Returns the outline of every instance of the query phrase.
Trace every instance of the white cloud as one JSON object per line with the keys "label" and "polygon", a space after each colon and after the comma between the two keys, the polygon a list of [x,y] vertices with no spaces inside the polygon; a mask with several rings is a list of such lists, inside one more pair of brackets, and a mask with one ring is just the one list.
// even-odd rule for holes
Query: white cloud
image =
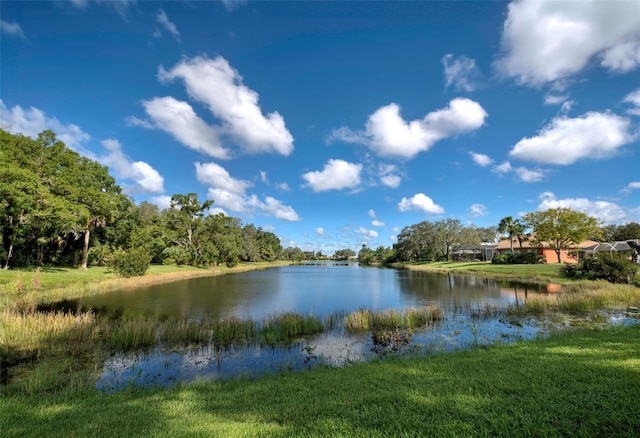
{"label": "white cloud", "polygon": [[249,181],[241,180],[233,178],[223,167],[215,163],[194,163],[196,170],[196,177],[200,183],[209,185],[208,194],[208,198],[214,200],[215,207],[225,209],[232,211],[250,214],[257,211],[265,215],[288,221],[297,221],[301,219],[292,207],[285,205],[280,201],[268,195],[263,202],[254,194],[248,195],[246,190],[254,185]]}
{"label": "white cloud", "polygon": [[244,195],[247,189],[254,185],[250,182],[233,178],[223,167],[215,163],[206,163],[202,164],[197,162],[195,163],[196,173],[196,179],[200,182],[225,191],[239,195]]}
{"label": "white cloud", "polygon": [[209,125],[197,115],[189,103],[177,100],[168,96],[163,98],[158,97],[142,102],[144,109],[153,122],[149,122],[132,117],[127,119],[129,124],[150,128],[160,129],[170,134],[178,141],[184,145],[196,151],[218,159],[229,159],[231,155],[229,150],[222,147],[216,128]]}
{"label": "white cloud", "polygon": [[58,139],[65,143],[66,146],[78,152],[83,152],[82,144],[90,140],[91,137],[75,124],[63,124],[58,119],[49,117],[42,111],[31,106],[27,111],[17,105],[9,110],[0,98],[0,127],[5,130],[14,134],[20,134],[34,138],[37,138],[38,134],[45,130],[49,130],[53,131]]}
{"label": "white cloud", "polygon": [[472,151],[469,152],[469,153],[473,161],[478,165],[482,167],[485,167],[490,165],[494,163],[494,160],[487,155],[486,154],[476,153]]}
{"label": "white cloud", "polygon": [[453,54],[446,54],[441,60],[444,67],[444,71],[446,86],[447,88],[451,86],[457,91],[470,92],[474,91],[477,87],[477,81],[481,77],[474,60],[464,56],[455,57]]}
{"label": "white cloud", "polygon": [[319,227],[315,229],[315,234],[322,236],[326,235],[325,234],[325,232],[324,228],[320,227]]}
{"label": "white cloud", "polygon": [[626,220],[628,217],[623,208],[614,203],[606,201],[595,201],[584,198],[575,198],[557,199],[552,192],[545,192],[540,195],[541,202],[537,208],[538,212],[556,208],[570,208],[574,210],[581,211],[606,223],[616,223]]}
{"label": "white cloud", "polygon": [[277,183],[275,187],[283,191],[289,191],[291,190],[289,186],[286,182],[281,182],[283,183]]}
{"label": "white cloud", "polygon": [[537,136],[520,140],[509,153],[511,157],[523,160],[549,164],[566,165],[571,164],[583,158],[600,159],[614,154],[618,148],[632,141],[634,137],[628,132],[630,124],[629,120],[608,112],[603,113],[589,112],[578,118],[571,118],[563,116],[556,118],[539,132]]}
{"label": "white cloud", "polygon": [[401,176],[397,175],[396,172],[397,171],[396,166],[392,165],[385,164],[381,164],[379,167],[379,175],[381,183],[387,187],[396,188],[401,184],[402,180]]}
{"label": "white cloud", "polygon": [[538,182],[543,180],[547,173],[545,170],[539,169],[531,170],[521,166],[516,168],[511,165],[509,161],[507,161],[501,164],[493,166],[491,170],[495,173],[502,175],[510,173],[514,173],[519,181],[530,183],[531,182]]}
{"label": "white cloud", "polygon": [[280,201],[267,195],[264,202],[259,200],[256,195],[252,195],[250,199],[249,205],[259,210],[264,214],[276,217],[276,218],[287,221],[299,221],[300,217],[291,206],[286,206]]}
{"label": "white cloud", "polygon": [[150,198],[149,201],[150,202],[157,205],[161,211],[162,210],[169,208],[171,203],[171,196],[163,195],[159,196],[155,196]]}
{"label": "white cloud", "polygon": [[259,171],[259,178],[261,182],[265,184],[269,184],[269,182],[266,171]]}
{"label": "white cloud", "polygon": [[180,41],[180,34],[175,24],[171,22],[163,9],[159,9],[159,11],[156,17],[156,21],[160,24],[167,30],[169,31],[174,38],[178,41]]}
{"label": "white cloud", "polygon": [[397,204],[400,211],[404,212],[414,210],[422,211],[428,214],[441,214],[445,212],[444,208],[439,205],[435,204],[433,200],[429,197],[422,193],[416,193],[413,197],[409,198],[403,197],[401,201]]}
{"label": "white cloud", "polygon": [[160,193],[164,192],[164,179],[154,168],[147,163],[142,161],[132,162],[122,151],[122,147],[119,141],[114,139],[106,139],[101,142],[104,147],[108,151],[107,155],[97,157],[97,161],[113,170],[117,179],[134,180],[134,185],[129,187],[126,183],[122,184],[125,191],[130,194],[141,193]]}
{"label": "white cloud", "polygon": [[358,229],[354,230],[355,233],[364,236],[365,240],[369,240],[373,239],[378,238],[378,232],[374,230],[368,230],[361,226]]}
{"label": "white cloud", "polygon": [[473,203],[469,209],[470,215],[472,217],[477,217],[486,216],[488,213],[488,209],[485,205],[476,203]]}
{"label": "white cloud", "polygon": [[497,61],[496,66],[500,72],[507,76],[516,78],[520,83],[534,86],[561,81],[576,74],[589,65],[592,60],[599,60],[602,66],[614,72],[628,72],[640,66],[640,1],[612,1],[590,0],[573,1],[537,0],[536,1],[512,1],[508,7],[508,15],[503,27],[502,44],[505,56]]}
{"label": "white cloud", "polygon": [[628,114],[636,115],[640,116],[640,88],[630,93],[624,97],[623,102],[630,103],[633,107],[627,110]]}
{"label": "white cloud", "polygon": [[351,163],[340,159],[330,159],[325,165],[322,171],[314,171],[303,174],[302,178],[306,180],[308,185],[315,192],[331,190],[338,190],[346,188],[356,188],[360,183],[360,175],[363,165]]}
{"label": "white cloud", "polygon": [[562,104],[566,101],[568,100],[569,96],[565,94],[566,95],[550,94],[546,94],[544,98],[544,103],[547,105],[557,105]]}
{"label": "white cloud", "polygon": [[374,226],[377,227],[381,227],[385,226],[385,223],[381,221],[378,220],[375,211],[372,209],[370,209],[368,213],[371,218],[373,219],[371,223],[373,227]]}
{"label": "white cloud", "polygon": [[162,82],[182,79],[191,98],[206,105],[220,123],[216,130],[236,143],[247,153],[275,152],[284,155],[289,155],[293,150],[293,137],[287,129],[283,117],[276,111],[264,116],[258,103],[258,94],[243,84],[243,79],[237,71],[230,66],[226,59],[219,56],[214,59],[203,57],[185,58],[168,71],[160,67],[158,73],[158,79]]}
{"label": "white cloud", "polygon": [[18,23],[14,22],[8,22],[4,20],[0,19],[0,33],[3,33],[7,35],[12,36],[18,37],[26,40],[27,39],[21,27]]}
{"label": "white cloud", "polygon": [[546,174],[545,170],[537,169],[532,170],[524,167],[519,167],[513,170],[520,181],[525,182],[539,182],[543,180]]}
{"label": "white cloud", "polygon": [[332,132],[328,141],[340,141],[365,145],[381,156],[393,156],[405,158],[411,158],[421,152],[426,151],[438,141],[480,128],[484,123],[487,116],[486,112],[477,102],[464,98],[457,98],[450,101],[448,107],[429,113],[422,119],[407,122],[400,116],[400,106],[394,103],[380,108],[370,116],[364,131],[352,131],[346,127],[342,127]]}
{"label": "white cloud", "polygon": [[622,191],[627,193],[633,190],[640,189],[640,181],[633,181],[635,182],[630,182]]}

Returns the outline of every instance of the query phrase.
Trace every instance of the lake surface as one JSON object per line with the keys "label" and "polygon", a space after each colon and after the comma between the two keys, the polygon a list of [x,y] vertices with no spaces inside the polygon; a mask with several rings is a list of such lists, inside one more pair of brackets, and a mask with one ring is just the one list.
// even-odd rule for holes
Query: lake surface
{"label": "lake surface", "polygon": [[[572,324],[568,319],[539,319],[532,317],[472,317],[470,309],[490,305],[499,307],[523,303],[530,297],[548,293],[544,286],[513,283],[478,277],[380,268],[330,262],[286,266],[264,270],[187,280],[131,290],[119,291],[58,303],[56,307],[71,310],[89,310],[114,318],[142,315],[155,318],[222,319],[233,317],[255,320],[287,312],[318,316],[339,315],[365,308],[371,310],[401,309],[436,304],[444,311],[444,318],[436,324],[413,331],[410,342],[403,350],[426,354],[536,338]],[[222,379],[243,376],[252,377],[285,370],[301,370],[321,364],[338,366],[379,356],[369,332],[350,333],[341,328],[320,334],[299,339],[288,345],[279,346],[249,345],[221,347],[213,345],[200,345],[195,347],[169,348],[159,345],[149,350],[117,354],[106,361],[97,385],[106,390],[115,390],[130,384],[149,385],[166,385],[199,379]],[[616,313],[594,315],[603,323],[637,323],[637,319],[628,318]]]}
{"label": "lake surface", "polygon": [[445,311],[488,303],[499,305],[522,301],[526,295],[542,293],[545,287],[502,282],[473,276],[449,275],[426,272],[360,266],[356,264],[316,263],[286,266],[257,271],[193,279],[141,288],[101,294],[63,303],[67,308],[93,311],[117,317],[124,315],[142,315],[173,318],[227,318],[232,317],[261,319],[266,316],[288,312],[294,312],[306,315],[324,316],[337,312],[350,312],[363,308],[372,310],[399,309],[437,304]]}

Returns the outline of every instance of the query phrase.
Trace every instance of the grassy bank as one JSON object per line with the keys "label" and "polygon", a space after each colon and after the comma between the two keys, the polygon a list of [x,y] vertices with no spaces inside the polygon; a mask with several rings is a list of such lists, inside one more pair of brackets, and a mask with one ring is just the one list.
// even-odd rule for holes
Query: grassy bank
{"label": "grassy bank", "polygon": [[152,265],[146,274],[139,277],[125,278],[117,276],[114,272],[105,267],[92,267],[87,270],[72,268],[12,269],[5,271],[0,271],[0,308],[26,308],[36,304],[53,302],[65,299],[73,299],[85,296],[114,290],[141,287],[193,278],[242,272],[285,265],[289,262],[265,263],[242,263],[233,268],[222,266],[206,268],[202,267],[167,265]]}
{"label": "grassy bank", "polygon": [[403,268],[415,270],[432,271],[444,273],[451,273],[470,274],[513,280],[517,280],[543,283],[568,281],[560,277],[560,269],[564,264],[535,264],[507,265],[493,264],[489,262],[417,262],[401,264]]}
{"label": "grassy bank", "polygon": [[439,436],[534,436],[635,437],[640,429],[638,410],[640,399],[640,326],[592,331],[572,332],[548,339],[431,356],[353,364],[341,369],[324,368],[263,378],[254,381],[204,382],[167,389],[133,389],[111,394],[89,390],[63,391],[32,396],[17,395],[0,398],[0,428],[3,437],[68,436]]}

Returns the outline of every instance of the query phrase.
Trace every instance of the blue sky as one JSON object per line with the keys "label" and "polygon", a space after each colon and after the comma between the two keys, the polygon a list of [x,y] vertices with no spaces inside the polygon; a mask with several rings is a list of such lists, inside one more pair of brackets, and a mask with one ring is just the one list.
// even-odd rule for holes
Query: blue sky
{"label": "blue sky", "polygon": [[0,124],[7,131],[33,136],[50,128],[71,148],[108,166],[113,177],[138,202],[147,200],[166,208],[172,194],[196,192],[201,200],[214,199],[213,208],[277,234],[284,245],[331,254],[340,248],[390,246],[403,226],[448,218],[479,226],[496,225],[502,217],[563,206],[587,212],[608,225],[640,220],[640,1],[531,2],[376,2],[66,1],[1,1]]}

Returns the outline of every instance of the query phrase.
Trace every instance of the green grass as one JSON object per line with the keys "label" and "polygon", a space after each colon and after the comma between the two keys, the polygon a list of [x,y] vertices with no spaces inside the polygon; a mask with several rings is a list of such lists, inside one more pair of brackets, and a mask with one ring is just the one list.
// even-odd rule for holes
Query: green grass
{"label": "green grass", "polygon": [[471,273],[477,275],[488,275],[494,278],[499,278],[535,280],[543,282],[552,280],[556,281],[560,280],[560,269],[564,264],[534,264],[512,265],[501,265],[488,262],[420,262],[416,263],[407,263],[404,266],[410,269],[419,270],[429,270],[443,272],[466,273]]}
{"label": "green grass", "polygon": [[0,397],[0,429],[3,437],[166,436],[281,436],[286,437],[335,436],[381,437],[385,436],[564,437],[636,437],[640,428],[640,342],[640,326],[571,332],[547,339],[423,357],[384,360],[349,365],[344,368],[323,368],[250,380],[196,383],[168,389],[132,389],[110,394],[90,390],[56,391],[32,396],[20,394]]}

